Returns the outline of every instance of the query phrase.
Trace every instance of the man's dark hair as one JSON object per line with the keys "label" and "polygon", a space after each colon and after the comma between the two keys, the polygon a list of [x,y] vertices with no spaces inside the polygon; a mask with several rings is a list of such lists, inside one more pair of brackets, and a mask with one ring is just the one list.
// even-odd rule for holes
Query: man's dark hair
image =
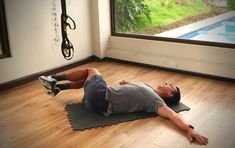
{"label": "man's dark hair", "polygon": [[164,99],[164,101],[167,105],[168,106],[174,105],[178,103],[180,100],[181,99],[180,90],[177,86],[176,89],[177,90],[173,92],[173,96],[168,98]]}

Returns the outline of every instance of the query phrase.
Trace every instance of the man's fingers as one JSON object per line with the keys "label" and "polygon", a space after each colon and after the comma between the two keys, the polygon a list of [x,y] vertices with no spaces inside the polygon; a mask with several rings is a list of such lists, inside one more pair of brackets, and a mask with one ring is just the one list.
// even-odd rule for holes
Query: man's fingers
{"label": "man's fingers", "polygon": [[193,142],[193,140],[196,140],[199,144],[204,145],[208,144],[208,138],[205,137],[201,135],[194,131],[192,132],[188,132],[187,137],[189,138],[190,142]]}
{"label": "man's fingers", "polygon": [[201,145],[204,144],[204,143],[200,136],[196,136],[196,139]]}
{"label": "man's fingers", "polygon": [[201,135],[199,135],[200,140],[204,143],[202,144],[207,144],[208,142],[208,138],[205,137]]}
{"label": "man's fingers", "polygon": [[199,135],[197,136],[196,137],[197,140],[200,144],[205,145],[208,143],[208,139],[205,137]]}
{"label": "man's fingers", "polygon": [[204,144],[208,144],[208,139],[206,137],[202,137]]}
{"label": "man's fingers", "polygon": [[189,134],[187,134],[187,136],[190,142],[194,141],[193,140],[193,137]]}
{"label": "man's fingers", "polygon": [[202,137],[208,141],[208,138],[203,136]]}

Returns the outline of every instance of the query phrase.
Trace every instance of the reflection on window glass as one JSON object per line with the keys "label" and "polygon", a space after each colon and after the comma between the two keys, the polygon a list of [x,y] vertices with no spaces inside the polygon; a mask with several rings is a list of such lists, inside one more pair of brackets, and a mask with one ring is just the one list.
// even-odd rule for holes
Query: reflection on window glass
{"label": "reflection on window glass", "polygon": [[217,42],[221,42],[226,43],[235,44],[235,0],[130,0],[132,1],[124,0],[114,0],[115,22],[115,32],[118,33],[136,34],[170,38],[180,38],[184,39],[206,41]]}

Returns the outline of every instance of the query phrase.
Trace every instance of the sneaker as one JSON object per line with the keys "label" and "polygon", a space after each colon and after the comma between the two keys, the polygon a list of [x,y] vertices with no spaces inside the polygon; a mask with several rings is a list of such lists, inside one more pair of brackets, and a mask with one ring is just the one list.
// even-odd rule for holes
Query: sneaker
{"label": "sneaker", "polygon": [[39,79],[44,87],[46,88],[44,89],[52,89],[56,83],[58,81],[50,76],[40,76]]}
{"label": "sneaker", "polygon": [[53,86],[49,95],[53,96],[53,97],[57,95],[60,91],[60,88],[56,86],[54,86],[54,88]]}
{"label": "sneaker", "polygon": [[48,95],[50,95],[51,89],[50,89],[43,85],[44,92]]}
{"label": "sneaker", "polygon": [[55,86],[51,89],[46,88],[48,89],[46,89],[44,86],[45,90],[44,88],[46,94],[49,95],[50,95],[54,97],[55,96],[60,92],[60,88]]}

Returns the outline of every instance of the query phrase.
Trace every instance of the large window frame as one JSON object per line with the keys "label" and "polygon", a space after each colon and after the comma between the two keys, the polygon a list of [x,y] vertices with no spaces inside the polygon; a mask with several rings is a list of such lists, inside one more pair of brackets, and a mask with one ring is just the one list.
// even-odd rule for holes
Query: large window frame
{"label": "large window frame", "polygon": [[143,39],[159,41],[173,42],[189,44],[211,46],[216,47],[233,48],[233,50],[235,46],[234,44],[218,42],[212,42],[206,41],[192,40],[184,39],[174,38],[160,37],[156,36],[146,35],[138,34],[140,35],[135,34],[121,33],[116,32],[115,25],[115,0],[110,0],[111,25],[111,35],[114,36],[122,37],[133,38]]}
{"label": "large window frame", "polygon": [[8,38],[7,28],[6,21],[5,13],[4,0],[0,0],[0,36],[1,42],[0,42],[2,50],[2,54],[0,54],[0,59],[6,58],[11,56],[10,53]]}

